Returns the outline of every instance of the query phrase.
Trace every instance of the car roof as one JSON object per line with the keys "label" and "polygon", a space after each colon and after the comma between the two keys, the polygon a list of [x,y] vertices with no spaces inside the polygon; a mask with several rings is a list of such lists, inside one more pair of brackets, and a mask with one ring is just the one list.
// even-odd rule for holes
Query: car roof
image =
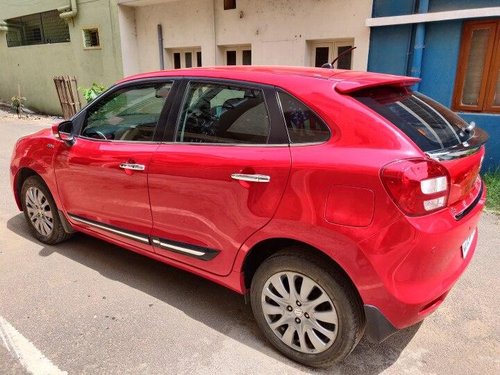
{"label": "car roof", "polygon": [[139,74],[124,78],[119,83],[143,79],[170,77],[185,77],[235,80],[293,88],[293,84],[300,80],[308,79],[315,80],[328,80],[335,84],[336,90],[342,93],[347,93],[374,86],[387,85],[407,86],[412,85],[418,82],[418,78],[377,73],[347,70],[291,66],[217,66],[213,67],[193,68],[184,69],[165,70]]}

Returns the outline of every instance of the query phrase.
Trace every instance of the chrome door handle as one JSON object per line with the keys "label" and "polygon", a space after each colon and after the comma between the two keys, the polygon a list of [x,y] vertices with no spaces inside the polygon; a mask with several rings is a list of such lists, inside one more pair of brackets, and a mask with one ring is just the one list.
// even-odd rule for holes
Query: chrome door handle
{"label": "chrome door handle", "polygon": [[237,180],[251,182],[265,183],[270,182],[270,176],[266,175],[258,174],[245,174],[235,173],[231,175],[231,179]]}
{"label": "chrome door handle", "polygon": [[138,171],[144,171],[145,169],[145,165],[132,163],[123,163],[118,166],[122,169]]}

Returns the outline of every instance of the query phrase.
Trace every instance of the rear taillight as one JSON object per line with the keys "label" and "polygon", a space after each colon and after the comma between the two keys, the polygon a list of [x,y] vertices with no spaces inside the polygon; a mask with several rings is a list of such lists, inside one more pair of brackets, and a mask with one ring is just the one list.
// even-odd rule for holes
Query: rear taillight
{"label": "rear taillight", "polygon": [[410,216],[421,216],[438,210],[446,207],[450,188],[450,180],[447,169],[436,161],[424,159],[407,159],[393,162],[382,168],[381,177],[383,183],[391,197],[399,208],[406,214]]}

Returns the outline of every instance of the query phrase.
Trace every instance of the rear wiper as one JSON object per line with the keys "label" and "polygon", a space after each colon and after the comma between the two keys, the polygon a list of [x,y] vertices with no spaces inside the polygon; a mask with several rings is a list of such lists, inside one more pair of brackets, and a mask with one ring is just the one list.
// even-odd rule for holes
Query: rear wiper
{"label": "rear wiper", "polygon": [[472,131],[476,126],[475,122],[473,121],[472,120],[469,124],[464,130],[469,133],[472,132]]}
{"label": "rear wiper", "polygon": [[466,132],[471,138],[473,134],[473,132],[474,128],[475,130],[476,125],[474,121],[471,121],[465,128],[461,128],[459,134],[460,137],[464,137],[466,136]]}

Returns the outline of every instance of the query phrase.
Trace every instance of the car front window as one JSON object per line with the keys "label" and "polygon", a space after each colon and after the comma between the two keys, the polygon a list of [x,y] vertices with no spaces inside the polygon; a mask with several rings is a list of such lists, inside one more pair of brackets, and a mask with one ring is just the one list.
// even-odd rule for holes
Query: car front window
{"label": "car front window", "polygon": [[159,117],[172,86],[172,82],[158,84],[141,86],[118,90],[109,97],[103,98],[101,102],[97,103],[88,110],[84,126],[81,133],[82,136],[89,138],[105,140],[128,141],[152,141]]}

